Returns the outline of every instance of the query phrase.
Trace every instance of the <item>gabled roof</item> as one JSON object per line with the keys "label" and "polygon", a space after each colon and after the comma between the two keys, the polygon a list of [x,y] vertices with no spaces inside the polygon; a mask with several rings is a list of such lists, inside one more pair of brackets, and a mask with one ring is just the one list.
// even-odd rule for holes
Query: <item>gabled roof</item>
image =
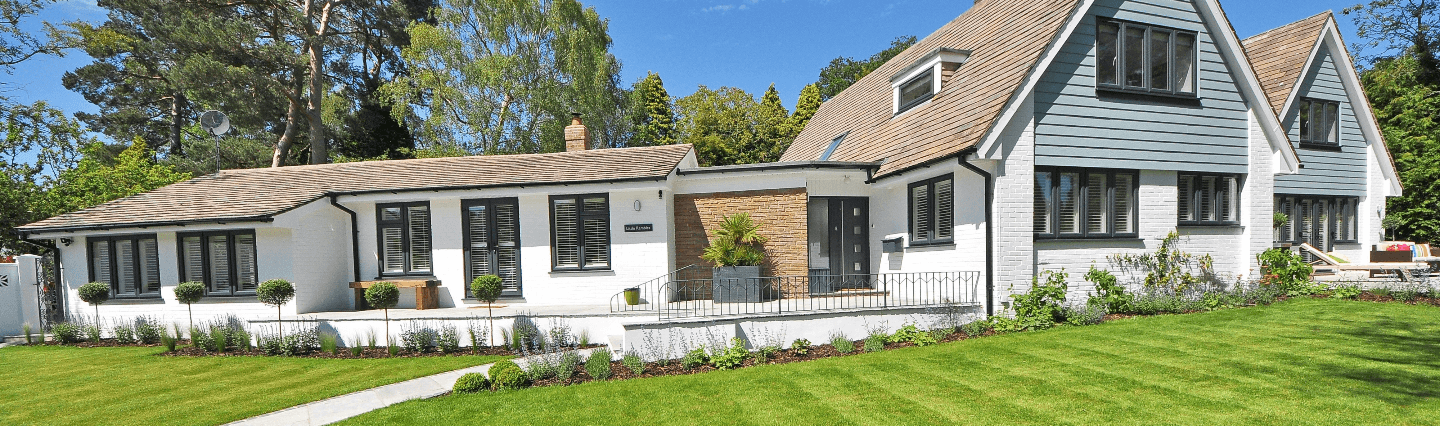
{"label": "gabled roof", "polygon": [[1330,10],[1245,39],[1242,43],[1270,103],[1277,114],[1281,113],[1295,88],[1299,86],[1299,82],[1312,54],[1318,45],[1322,31],[1333,16]]}
{"label": "gabled roof", "polygon": [[390,192],[422,191],[627,181],[658,180],[667,178],[691,152],[690,144],[652,147],[609,149],[543,154],[500,155],[363,162],[254,169],[226,170],[19,227],[21,234],[33,234],[38,232],[209,223],[262,221],[330,195]]}
{"label": "gabled roof", "polygon": [[[981,2],[823,104],[809,123],[782,157],[781,161],[816,160],[835,137],[845,132],[850,132],[829,159],[834,161],[865,162],[883,161],[877,178],[958,154],[977,145],[993,126],[1004,108],[1034,69],[1041,56],[1056,39],[1081,2],[1073,0],[987,0]],[[897,116],[892,116],[892,86],[889,78],[921,57],[940,48],[973,50],[968,59],[946,83],[930,103]]]}

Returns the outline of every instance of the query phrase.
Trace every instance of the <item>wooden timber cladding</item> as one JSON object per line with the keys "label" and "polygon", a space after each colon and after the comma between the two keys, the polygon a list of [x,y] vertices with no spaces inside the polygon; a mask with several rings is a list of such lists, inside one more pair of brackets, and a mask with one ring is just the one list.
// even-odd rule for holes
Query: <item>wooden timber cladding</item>
{"label": "wooden timber cladding", "polygon": [[354,289],[356,310],[365,310],[370,309],[365,300],[364,294],[367,289],[381,282],[390,282],[401,288],[414,288],[416,304],[416,310],[433,309],[438,308],[438,289],[442,283],[438,280],[402,280],[379,280],[373,281],[351,282],[348,287]]}
{"label": "wooden timber cladding", "polygon": [[[674,200],[676,269],[692,264],[713,266],[700,257],[725,216],[745,212],[760,226],[759,233],[769,240],[763,247],[767,260],[761,268],[761,276],[804,276],[808,274],[807,229],[807,194],[804,188],[698,194],[677,194]],[[784,296],[788,297],[806,294],[803,280],[788,280],[795,288],[781,289]],[[708,286],[692,289],[708,296]]]}

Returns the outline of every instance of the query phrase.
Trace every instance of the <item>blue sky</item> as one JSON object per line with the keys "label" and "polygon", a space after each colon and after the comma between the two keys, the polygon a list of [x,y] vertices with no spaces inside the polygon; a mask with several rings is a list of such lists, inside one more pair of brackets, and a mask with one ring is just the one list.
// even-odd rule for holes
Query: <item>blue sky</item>
{"label": "blue sky", "polygon": [[[631,83],[651,71],[661,74],[672,97],[691,94],[698,85],[738,87],[758,96],[774,82],[788,108],[792,107],[801,88],[815,80],[820,69],[837,56],[866,57],[886,47],[897,35],[925,36],[968,9],[973,0],[644,0],[596,0],[584,2],[609,21],[614,53],[622,62],[623,80]],[[24,102],[45,100],[67,112],[95,111],[95,107],[60,85],[61,74],[90,62],[83,52],[75,52],[63,58],[41,58],[25,64],[12,75],[0,77],[13,84],[12,98]],[[1336,12],[1361,0],[1307,0],[1222,0],[1223,7],[1242,38],[1328,10]],[[55,22],[78,19],[99,22],[106,16],[91,0],[64,0],[46,11],[42,19]],[[1353,22],[1346,15],[1337,17],[1346,42],[1355,42]]]}

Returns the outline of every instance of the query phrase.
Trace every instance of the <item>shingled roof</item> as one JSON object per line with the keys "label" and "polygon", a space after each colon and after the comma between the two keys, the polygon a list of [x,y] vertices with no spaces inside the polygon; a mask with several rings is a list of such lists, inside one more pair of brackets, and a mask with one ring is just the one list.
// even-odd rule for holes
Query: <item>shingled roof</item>
{"label": "shingled roof", "polygon": [[[782,157],[781,161],[816,160],[836,136],[849,131],[844,141],[828,159],[837,161],[866,162],[884,161],[876,177],[897,172],[957,154],[979,144],[1047,49],[1055,40],[1080,3],[1073,0],[988,0],[981,2],[823,104],[806,127]],[[968,60],[941,88],[929,105],[892,118],[892,87],[889,78],[927,54],[941,48],[972,50]]]}
{"label": "shingled roof", "polygon": [[1293,89],[1298,83],[1314,47],[1318,42],[1322,31],[1333,15],[1330,10],[1254,36],[1243,40],[1242,44],[1269,101],[1277,114],[1281,113]]}
{"label": "shingled roof", "polygon": [[226,170],[19,227],[21,233],[29,234],[50,231],[156,226],[203,222],[208,223],[264,220],[332,194],[415,191],[665,179],[691,151],[690,144],[654,147],[611,149],[542,154],[498,155],[364,162],[253,169]]}

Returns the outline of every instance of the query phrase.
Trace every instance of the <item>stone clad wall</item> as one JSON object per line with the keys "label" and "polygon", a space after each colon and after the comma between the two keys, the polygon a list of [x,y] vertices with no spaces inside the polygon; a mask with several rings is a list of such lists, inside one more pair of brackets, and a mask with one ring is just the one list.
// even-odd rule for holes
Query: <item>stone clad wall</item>
{"label": "stone clad wall", "polygon": [[[761,266],[761,274],[765,276],[804,276],[808,275],[807,240],[807,194],[803,188],[697,194],[677,194],[674,198],[676,269],[693,264],[711,267],[701,256],[711,237],[725,216],[743,212],[748,213],[760,226],[759,233],[770,240],[763,246],[767,256],[766,264]],[[803,288],[783,289],[787,297],[796,292],[804,293],[803,280],[787,280]],[[703,292],[709,289],[695,289]]]}

